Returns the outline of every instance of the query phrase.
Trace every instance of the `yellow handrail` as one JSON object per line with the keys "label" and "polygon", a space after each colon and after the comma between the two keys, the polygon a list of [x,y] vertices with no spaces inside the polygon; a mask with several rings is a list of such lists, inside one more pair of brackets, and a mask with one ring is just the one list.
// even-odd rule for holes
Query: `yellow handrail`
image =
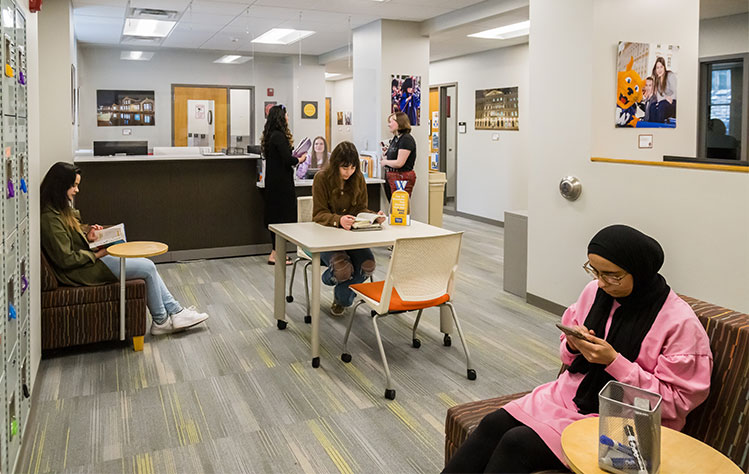
{"label": "yellow handrail", "polygon": [[653,166],[697,169],[721,171],[749,173],[749,167],[732,165],[695,163],[687,162],[670,162],[648,161],[643,161],[624,159],[620,159],[597,157],[591,157],[591,162],[626,164]]}

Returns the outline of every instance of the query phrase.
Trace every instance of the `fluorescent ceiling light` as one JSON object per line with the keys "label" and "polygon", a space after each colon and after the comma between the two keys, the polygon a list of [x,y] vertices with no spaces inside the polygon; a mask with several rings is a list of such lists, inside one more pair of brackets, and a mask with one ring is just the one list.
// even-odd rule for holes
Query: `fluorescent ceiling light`
{"label": "fluorescent ceiling light", "polygon": [[121,51],[120,60],[137,60],[146,61],[150,60],[153,56],[155,52],[131,51]]}
{"label": "fluorescent ceiling light", "polygon": [[175,21],[167,21],[148,19],[127,18],[124,25],[123,34],[127,36],[150,37],[164,37],[168,35],[176,23]]}
{"label": "fluorescent ceiling light", "polygon": [[508,39],[529,34],[530,21],[526,21],[484,31],[478,33],[467,35],[469,37],[473,37],[489,39]]}
{"label": "fluorescent ceiling light", "polygon": [[[331,79],[337,77],[342,75],[338,73],[331,73],[325,72],[325,79]],[[376,0],[374,1],[378,1],[380,0]]]}
{"label": "fluorescent ceiling light", "polygon": [[254,43],[288,45],[314,34],[314,31],[299,30],[279,28],[273,28],[251,41]]}
{"label": "fluorescent ceiling light", "polygon": [[239,64],[244,63],[252,59],[252,56],[229,55],[225,55],[220,58],[214,61],[214,63],[227,64]]}

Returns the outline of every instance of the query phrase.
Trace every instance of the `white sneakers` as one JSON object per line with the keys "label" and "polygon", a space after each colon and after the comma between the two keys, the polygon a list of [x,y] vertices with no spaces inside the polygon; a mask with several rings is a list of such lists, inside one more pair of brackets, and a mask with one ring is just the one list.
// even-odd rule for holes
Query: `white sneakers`
{"label": "white sneakers", "polygon": [[209,316],[209,314],[197,312],[194,306],[182,309],[182,311],[168,317],[162,324],[158,324],[153,320],[150,332],[153,335],[159,335],[168,334],[189,328],[205,321]]}

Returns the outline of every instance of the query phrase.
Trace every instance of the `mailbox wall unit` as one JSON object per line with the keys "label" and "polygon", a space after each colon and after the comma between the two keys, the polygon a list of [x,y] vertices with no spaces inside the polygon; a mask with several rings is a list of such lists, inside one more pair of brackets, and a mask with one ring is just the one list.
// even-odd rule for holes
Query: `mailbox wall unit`
{"label": "mailbox wall unit", "polygon": [[0,420],[0,472],[13,472],[20,450],[23,434],[30,409],[30,329],[29,322],[30,302],[29,193],[32,188],[29,181],[27,118],[26,20],[20,8],[11,0],[0,0],[0,39],[2,43],[0,50],[2,62],[0,104],[2,127],[0,134],[2,156],[0,214],[2,218],[2,237],[0,244],[1,263],[0,268],[0,301],[6,317],[0,317],[0,352],[2,359],[0,366]]}

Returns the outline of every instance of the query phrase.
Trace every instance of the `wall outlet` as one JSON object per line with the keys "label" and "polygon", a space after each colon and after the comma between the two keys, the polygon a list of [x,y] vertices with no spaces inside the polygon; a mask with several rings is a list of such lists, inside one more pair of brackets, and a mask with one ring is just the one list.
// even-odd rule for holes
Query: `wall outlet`
{"label": "wall outlet", "polygon": [[499,133],[493,133],[492,136],[492,140],[495,141],[499,141]]}

